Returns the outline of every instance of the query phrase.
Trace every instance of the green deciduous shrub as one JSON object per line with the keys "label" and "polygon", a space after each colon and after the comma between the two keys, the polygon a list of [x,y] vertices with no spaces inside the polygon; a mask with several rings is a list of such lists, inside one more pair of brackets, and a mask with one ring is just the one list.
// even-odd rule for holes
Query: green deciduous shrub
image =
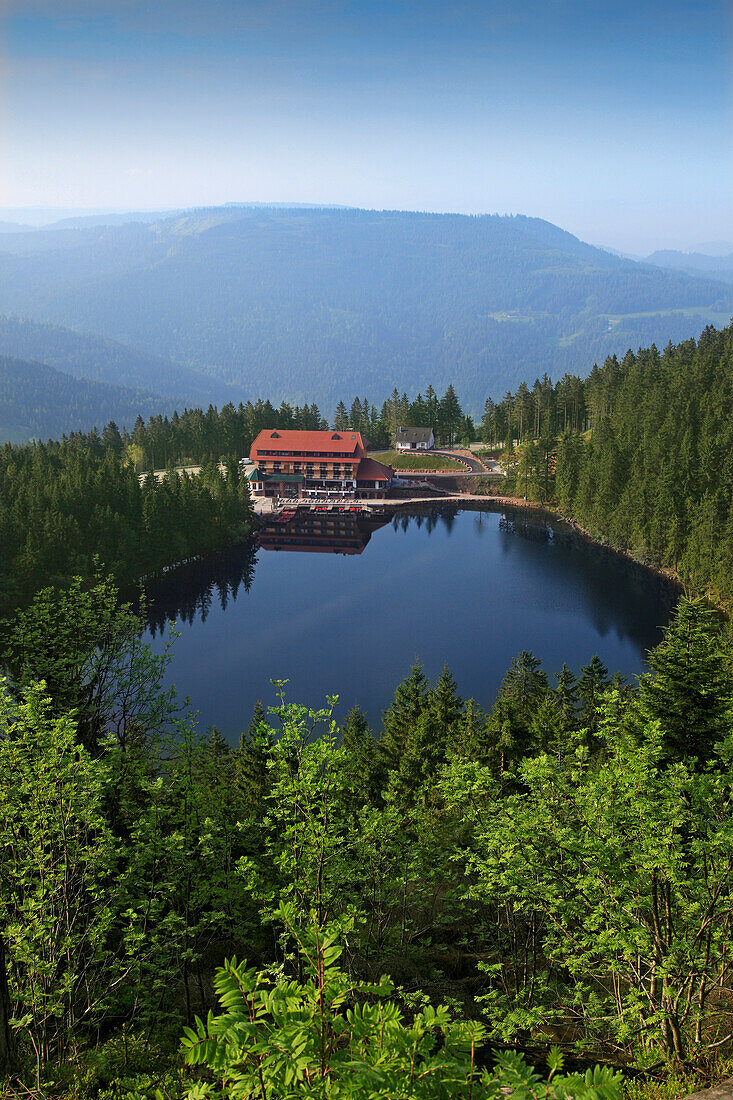
{"label": "green deciduous shrub", "polygon": [[188,1100],[201,1100],[218,1092],[242,1100],[280,1100],[296,1096],[322,1100],[370,1100],[374,1098],[436,1100],[455,1098],[485,1100],[503,1095],[502,1089],[510,1089],[519,1100],[535,1097],[616,1100],[621,1094],[620,1076],[598,1067],[584,1075],[561,1076],[562,1057],[553,1053],[551,1081],[545,1083],[520,1057],[512,1053],[499,1055],[494,1073],[479,1067],[475,1058],[485,1034],[482,1024],[453,1020],[446,1006],[426,1007],[407,1020],[395,999],[391,981],[384,976],[378,983],[353,982],[337,964],[343,950],[341,928],[297,927],[293,906],[282,903],[277,914],[297,944],[304,980],[289,980],[281,975],[272,976],[231,959],[217,972],[216,989],[224,1011],[186,1029],[182,1044],[186,1061],[210,1071],[216,1083],[206,1075],[189,1089]]}

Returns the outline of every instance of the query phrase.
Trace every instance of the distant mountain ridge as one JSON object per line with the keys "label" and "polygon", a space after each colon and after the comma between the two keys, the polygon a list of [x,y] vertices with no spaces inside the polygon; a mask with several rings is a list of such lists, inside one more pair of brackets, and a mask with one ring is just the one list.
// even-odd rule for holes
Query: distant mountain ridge
{"label": "distant mountain ridge", "polygon": [[[523,216],[463,216],[313,207],[231,206],[190,210],[154,221],[0,234],[0,311],[106,338],[181,371],[182,384],[218,386],[238,398],[317,402],[329,416],[336,402],[357,393],[377,401],[395,386],[412,394],[430,382],[439,390],[453,381],[468,409],[479,411],[487,394],[498,397],[527,377],[588,372],[594,361],[655,341],[661,345],[697,334],[708,323],[725,324],[733,310],[733,288],[719,280],[634,262],[587,244],[551,223]],[[141,385],[140,372],[115,379]],[[158,378],[145,384],[162,393]]]}
{"label": "distant mountain ridge", "polygon": [[709,278],[733,284],[733,251],[726,255],[715,255],[699,252],[684,252],[676,250],[658,250],[647,257],[647,262],[663,268],[678,270],[695,275],[699,274]]}

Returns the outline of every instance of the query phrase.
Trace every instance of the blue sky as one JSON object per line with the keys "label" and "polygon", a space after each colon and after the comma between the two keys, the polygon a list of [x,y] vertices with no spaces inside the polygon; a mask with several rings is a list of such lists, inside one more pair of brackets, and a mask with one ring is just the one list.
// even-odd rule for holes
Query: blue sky
{"label": "blue sky", "polygon": [[460,212],[521,212],[546,218],[590,241],[637,253],[663,246],[690,247],[701,241],[733,239],[731,0],[609,2],[586,0],[424,2],[300,0],[5,0],[0,21],[0,205],[155,209],[236,201],[297,201]]}

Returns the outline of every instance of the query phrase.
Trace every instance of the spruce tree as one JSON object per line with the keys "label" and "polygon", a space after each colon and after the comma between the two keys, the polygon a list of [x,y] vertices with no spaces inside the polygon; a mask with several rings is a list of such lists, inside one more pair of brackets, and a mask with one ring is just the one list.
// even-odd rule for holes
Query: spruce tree
{"label": "spruce tree", "polygon": [[539,660],[529,651],[522,651],[514,660],[503,681],[494,709],[493,716],[503,732],[501,741],[503,761],[502,770],[510,761],[519,759],[529,751],[533,737],[533,721],[540,702],[548,692],[548,682]]}
{"label": "spruce tree", "polygon": [[339,431],[348,428],[348,414],[343,401],[339,401],[336,409],[334,421],[334,428]]}
{"label": "spruce tree", "polygon": [[462,713],[463,709],[463,702],[457,693],[457,684],[447,665],[444,665],[439,678],[434,688],[428,693],[427,705],[437,727],[441,732],[444,744],[451,729]]}
{"label": "spruce tree", "polygon": [[577,688],[583,707],[583,723],[592,733],[596,732],[598,724],[598,710],[603,693],[611,686],[608,677],[608,669],[596,653],[589,663],[581,669],[581,674],[577,683]]}
{"label": "spruce tree", "polygon": [[349,790],[353,791],[360,803],[365,803],[375,796],[378,763],[375,743],[365,715],[357,704],[348,713],[341,731],[341,748],[345,757],[345,768]]}
{"label": "spruce tree", "polygon": [[230,746],[219,729],[215,726],[210,726],[207,731],[208,734],[206,747],[208,756],[211,762],[216,766],[225,764],[231,752]]}
{"label": "spruce tree", "polygon": [[513,661],[503,680],[499,696],[515,713],[524,717],[530,717],[536,703],[545,695],[548,689],[547,677],[542,669],[540,660],[534,657],[532,651],[521,651]]}
{"label": "spruce tree", "polygon": [[583,438],[568,431],[563,436],[558,451],[555,479],[555,491],[560,508],[567,513],[571,512],[578,489],[580,473],[583,463],[585,446]]}
{"label": "spruce tree", "polygon": [[487,397],[484,405],[484,409],[481,421],[482,429],[482,439],[485,444],[496,445],[496,408],[495,404],[491,398]]}
{"label": "spruce tree", "polygon": [[234,764],[235,784],[240,796],[248,807],[255,808],[259,806],[268,790],[270,784],[267,763],[274,741],[273,733],[267,721],[267,714],[259,699],[255,706],[248,730],[242,733]]}
{"label": "spruce tree", "polygon": [[577,726],[579,699],[576,681],[572,672],[564,663],[561,672],[556,674],[557,686],[554,691],[555,698],[560,709],[563,725],[566,730],[574,730]]}
{"label": "spruce tree", "polygon": [[571,733],[565,725],[559,703],[554,693],[548,692],[540,701],[531,722],[534,747],[536,751],[552,753],[559,756],[563,756],[570,743]]}
{"label": "spruce tree", "polygon": [[453,385],[450,383],[440,403],[439,416],[439,422],[442,434],[447,444],[452,445],[462,419],[463,414],[456,394]]}
{"label": "spruce tree", "polygon": [[114,421],[110,421],[103,430],[102,437],[103,446],[112,450],[118,455],[122,453],[123,445],[122,438],[117,425]]}
{"label": "spruce tree", "polygon": [[481,708],[473,699],[468,699],[461,714],[453,724],[448,741],[447,752],[449,757],[485,762],[494,744],[485,715]]}
{"label": "spruce tree", "polygon": [[425,708],[427,700],[428,683],[420,665],[417,663],[412,666],[410,673],[397,688],[393,702],[383,716],[383,733],[378,744],[378,751],[381,762],[390,771],[398,767],[408,734]]}
{"label": "spruce tree", "polygon": [[432,385],[428,385],[425,395],[425,410],[427,418],[427,424],[437,436],[440,407],[440,403],[434,390]]}
{"label": "spruce tree", "polygon": [[426,788],[436,776],[439,767],[445,760],[445,735],[436,722],[435,715],[427,708],[422,712],[411,726],[402,751],[397,768],[393,772],[389,786],[391,794],[400,806],[410,806],[425,798]]}
{"label": "spruce tree", "polygon": [[649,654],[649,664],[655,676],[644,676],[640,682],[640,707],[645,716],[660,723],[666,757],[671,760],[696,759],[700,768],[716,757],[716,750],[730,732],[733,703],[733,673],[730,653],[726,645],[720,617],[700,600],[686,599],[681,601],[660,645]]}
{"label": "spruce tree", "polygon": [[448,744],[463,711],[463,702],[458,695],[456,683],[446,664],[435,686],[424,697],[424,704],[416,719],[408,723],[393,786],[399,801],[406,805],[414,803],[423,787],[435,777],[438,769],[446,758]]}

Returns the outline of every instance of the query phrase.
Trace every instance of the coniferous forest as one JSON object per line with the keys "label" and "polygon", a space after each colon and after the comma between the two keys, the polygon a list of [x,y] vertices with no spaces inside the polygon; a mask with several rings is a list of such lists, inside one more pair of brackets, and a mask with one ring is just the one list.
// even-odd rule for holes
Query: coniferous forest
{"label": "coniferous forest", "polygon": [[516,494],[553,502],[595,536],[649,563],[673,571],[696,591],[728,605],[733,591],[733,330],[707,327],[697,341],[689,340],[660,352],[653,346],[594,367],[587,379],[565,378],[556,385],[536,382],[534,392],[523,386],[500,406],[488,405],[484,418],[484,437],[494,442],[507,435],[524,440],[512,458],[512,481]]}
{"label": "coniferous forest", "polygon": [[[336,693],[314,712],[289,699],[286,680],[267,687],[234,748],[214,729],[200,730],[180,695],[163,685],[175,638],[157,656],[142,642],[143,620],[120,592],[141,578],[246,538],[254,519],[237,464],[261,426],[319,427],[326,422],[317,407],[250,405],[139,420],[130,434],[115,428],[0,451],[1,655],[5,678],[0,689],[0,1067],[13,1090],[90,1100],[319,1097],[498,1097],[505,1095],[644,1100],[679,1095],[728,1072],[733,1014],[733,653],[729,623],[701,597],[731,598],[731,330],[706,329],[699,340],[607,360],[586,378],[542,379],[486,406],[480,427],[464,415],[452,385],[440,399],[431,388],[411,400],[395,391],[379,410],[362,399],[340,404],[331,423],[364,431],[379,446],[397,425],[430,423],[446,443],[482,434],[487,449],[503,455],[510,492],[554,504],[599,537],[680,574],[691,586],[637,684],[616,676],[597,658],[550,678],[528,648],[517,655],[489,712],[463,697],[448,667],[431,683],[417,664],[397,690],[377,729],[357,709],[341,714]],[[195,477],[173,469],[187,462],[203,463]]]}
{"label": "coniferous forest", "polygon": [[[32,593],[47,578],[94,573],[90,566],[94,554],[124,582],[237,540],[250,521],[245,486],[216,474],[215,465],[234,470],[261,428],[356,429],[375,447],[388,447],[397,426],[431,426],[439,444],[467,443],[479,436],[491,451],[502,456],[509,474],[501,492],[555,506],[601,541],[628,552],[645,563],[672,571],[695,590],[727,605],[733,594],[733,428],[733,328],[706,328],[697,341],[627,352],[621,361],[611,356],[585,378],[567,375],[555,383],[546,376],[507,394],[500,403],[487,398],[480,424],[464,413],[452,384],[440,398],[431,385],[411,399],[395,390],[379,407],[359,397],[339,402],[331,417],[324,416],[317,406],[260,401],[137,419],[130,433],[111,422],[101,432],[73,433],[61,441],[0,448],[0,605]],[[158,487],[151,478],[138,488],[137,474],[200,462],[207,466],[203,479],[169,477]],[[185,518],[195,496],[198,519],[189,524]],[[232,511],[227,519],[219,510],[228,498]],[[167,508],[170,521],[158,522]]]}
{"label": "coniferous forest", "polygon": [[150,415],[158,412],[164,405],[163,400],[141,390],[137,391],[113,385],[74,378],[44,364],[25,361],[0,355],[0,441],[22,442],[29,438],[58,437],[72,426],[82,429],[117,418],[123,423],[126,418],[132,423],[141,410]]}
{"label": "coniferous forest", "polygon": [[101,565],[126,584],[243,539],[251,530],[251,508],[247,485],[239,479],[239,468],[236,460],[221,469],[212,461],[206,462],[195,477],[169,469],[164,477],[140,477],[120,455],[122,440],[112,423],[99,438],[96,432],[64,442],[0,447],[0,607],[24,602],[40,587],[49,583],[66,584],[75,574],[90,579]]}
{"label": "coniferous forest", "polygon": [[[110,421],[101,432],[73,433],[60,441],[0,446],[0,608],[25,600],[48,581],[67,581],[77,573],[91,579],[99,564],[126,584],[242,540],[251,530],[251,504],[246,483],[239,476],[238,459],[247,455],[258,431],[266,427],[317,429],[329,426],[315,405],[301,407],[260,401],[255,404],[189,410],[170,416],[138,417],[130,434]],[[377,444],[388,444],[396,425],[428,410],[438,437],[450,441],[475,430],[471,419],[464,416],[451,385],[440,401],[429,386],[426,399],[410,403],[396,393],[379,409],[357,398],[352,402],[350,415],[336,411],[336,427],[354,426]],[[196,477],[185,471],[185,465],[202,466]]]}

